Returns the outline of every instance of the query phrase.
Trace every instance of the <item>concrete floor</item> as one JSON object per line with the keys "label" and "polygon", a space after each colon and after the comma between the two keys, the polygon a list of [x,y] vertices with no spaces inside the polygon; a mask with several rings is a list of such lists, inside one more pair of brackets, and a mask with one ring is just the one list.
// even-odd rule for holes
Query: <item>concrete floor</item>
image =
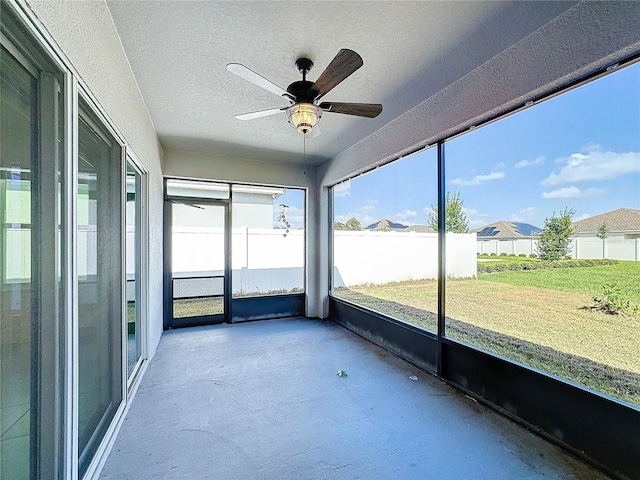
{"label": "concrete floor", "polygon": [[[609,478],[502,416],[468,398],[418,368],[330,322],[300,319],[287,319],[166,331],[145,375],[100,478],[105,479],[422,479],[601,479]],[[348,374],[342,378],[335,374],[340,368]]]}

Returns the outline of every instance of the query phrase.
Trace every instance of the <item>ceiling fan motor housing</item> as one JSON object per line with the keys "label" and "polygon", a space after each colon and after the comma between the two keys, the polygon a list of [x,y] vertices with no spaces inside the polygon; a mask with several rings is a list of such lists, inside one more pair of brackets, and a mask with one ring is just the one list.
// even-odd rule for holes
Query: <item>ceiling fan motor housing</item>
{"label": "ceiling fan motor housing", "polygon": [[314,83],[310,81],[302,80],[291,83],[287,88],[287,92],[294,96],[297,103],[302,102],[313,103],[313,99],[309,95],[311,88]]}

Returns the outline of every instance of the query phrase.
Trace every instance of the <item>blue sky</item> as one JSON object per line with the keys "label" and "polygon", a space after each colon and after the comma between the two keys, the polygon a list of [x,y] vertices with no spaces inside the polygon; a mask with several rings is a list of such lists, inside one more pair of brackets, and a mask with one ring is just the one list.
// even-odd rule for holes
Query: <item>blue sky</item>
{"label": "blue sky", "polygon": [[[545,218],[568,207],[575,210],[574,221],[622,207],[640,209],[640,62],[569,92],[451,140],[445,144],[447,190],[460,191],[471,228],[502,220],[520,221],[542,227]],[[384,218],[406,224],[425,224],[430,206],[436,203],[436,151],[431,149],[388,165],[335,188],[335,219],[343,222],[352,217],[358,218],[364,226]]]}

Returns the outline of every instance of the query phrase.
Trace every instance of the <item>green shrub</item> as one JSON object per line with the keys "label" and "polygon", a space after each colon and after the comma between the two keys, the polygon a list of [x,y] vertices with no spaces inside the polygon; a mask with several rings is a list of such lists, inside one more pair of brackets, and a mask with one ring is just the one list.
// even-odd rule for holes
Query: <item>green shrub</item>
{"label": "green shrub", "polygon": [[531,258],[537,258],[537,255],[534,253],[532,253],[528,256]]}
{"label": "green shrub", "polygon": [[522,253],[517,256],[521,257],[526,257],[527,255],[523,253]]}
{"label": "green shrub", "polygon": [[488,255],[492,256],[496,256],[496,254],[497,253],[493,252]]}
{"label": "green shrub", "polygon": [[600,294],[593,297],[594,304],[590,309],[601,311],[608,314],[625,316],[630,315],[637,315],[640,309],[640,306],[632,304],[629,300],[623,297],[618,287],[614,284],[603,284]]}
{"label": "green shrub", "polygon": [[571,260],[565,260],[529,262],[517,262],[509,263],[500,261],[484,262],[477,265],[478,273],[491,273],[505,271],[530,270],[535,270],[555,268],[576,268],[614,265],[619,262],[615,260],[607,260],[573,259]]}

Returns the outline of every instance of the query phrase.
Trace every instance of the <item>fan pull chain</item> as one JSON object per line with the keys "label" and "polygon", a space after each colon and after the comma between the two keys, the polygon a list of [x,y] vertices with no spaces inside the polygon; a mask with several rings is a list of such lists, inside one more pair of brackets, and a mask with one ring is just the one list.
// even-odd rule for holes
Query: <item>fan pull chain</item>
{"label": "fan pull chain", "polygon": [[307,177],[306,176],[306,132],[303,136],[303,176]]}

